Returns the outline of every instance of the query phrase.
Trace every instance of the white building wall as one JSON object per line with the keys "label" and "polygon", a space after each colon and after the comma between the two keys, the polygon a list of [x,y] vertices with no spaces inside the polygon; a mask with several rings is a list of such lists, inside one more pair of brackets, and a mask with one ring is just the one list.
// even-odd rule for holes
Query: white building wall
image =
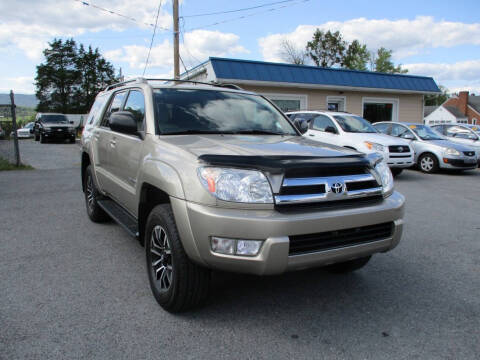
{"label": "white building wall", "polygon": [[442,106],[440,106],[436,109],[430,114],[424,118],[424,123],[427,125],[441,124],[445,124],[456,123],[456,117],[447,110]]}

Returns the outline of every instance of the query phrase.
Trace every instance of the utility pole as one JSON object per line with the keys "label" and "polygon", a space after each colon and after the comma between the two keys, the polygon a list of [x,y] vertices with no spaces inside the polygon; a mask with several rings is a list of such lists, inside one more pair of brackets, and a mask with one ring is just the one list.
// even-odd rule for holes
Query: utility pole
{"label": "utility pole", "polygon": [[173,17],[174,39],[174,76],[175,80],[180,78],[179,65],[179,23],[178,4],[178,0],[173,0]]}

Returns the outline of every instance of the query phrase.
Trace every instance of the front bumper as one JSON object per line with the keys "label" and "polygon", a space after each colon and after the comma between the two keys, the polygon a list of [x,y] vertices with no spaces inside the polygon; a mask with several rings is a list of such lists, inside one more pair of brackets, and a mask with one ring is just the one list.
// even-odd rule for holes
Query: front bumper
{"label": "front bumper", "polygon": [[415,164],[414,159],[414,154],[412,153],[390,153],[386,156],[388,166],[394,168],[407,168],[411,167]]}
{"label": "front bumper", "polygon": [[[177,225],[185,250],[192,260],[210,268],[228,271],[262,275],[282,273],[288,271],[331,264],[390,250],[399,243],[403,229],[404,197],[395,191],[391,196],[376,204],[338,209],[328,209],[290,213],[280,213],[274,210],[257,210],[229,209],[206,206],[173,198],[171,201]],[[392,221],[393,225],[391,236],[353,245],[296,255],[289,255],[290,240],[288,236],[326,232],[378,224]],[[211,251],[210,244],[210,236],[244,239],[265,240],[258,256],[251,257],[219,254]]]}
{"label": "front bumper", "polygon": [[455,158],[443,157],[441,162],[440,163],[440,167],[446,169],[462,169],[466,170],[473,169],[477,168],[479,165],[479,161],[478,159],[474,157],[466,158]]}

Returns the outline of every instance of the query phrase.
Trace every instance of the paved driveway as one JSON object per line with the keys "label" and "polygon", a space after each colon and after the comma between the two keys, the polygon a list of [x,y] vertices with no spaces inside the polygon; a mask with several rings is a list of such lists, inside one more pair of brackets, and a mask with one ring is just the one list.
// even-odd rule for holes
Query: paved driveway
{"label": "paved driveway", "polygon": [[195,312],[175,316],[162,311],[151,295],[145,270],[143,249],[116,224],[92,224],[86,217],[80,183],[77,145],[42,144],[33,144],[37,156],[53,156],[55,169],[0,173],[0,359],[57,359],[61,358],[134,359],[214,359],[218,358],[251,359],[479,359],[480,349],[480,218],[480,171],[466,175],[426,175],[410,170],[398,177],[397,188],[407,196],[406,228],[402,242],[392,253],[376,255],[367,267],[351,275],[332,275],[318,269],[265,278],[227,274],[215,274],[211,298],[207,306]]}

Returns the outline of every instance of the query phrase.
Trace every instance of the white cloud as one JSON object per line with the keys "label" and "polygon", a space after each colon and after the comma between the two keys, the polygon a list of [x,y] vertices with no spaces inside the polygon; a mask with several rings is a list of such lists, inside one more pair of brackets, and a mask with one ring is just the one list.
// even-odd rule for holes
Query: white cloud
{"label": "white cloud", "polygon": [[9,93],[11,89],[16,93],[33,94],[35,91],[33,83],[34,81],[33,77],[27,76],[21,76],[17,77],[12,77],[0,78],[0,93]]}
{"label": "white cloud", "polygon": [[434,77],[438,81],[450,81],[454,80],[467,81],[471,81],[475,79],[480,79],[480,60],[469,60],[451,64],[441,63],[436,64],[434,63],[428,63],[406,64],[402,66],[408,69],[410,74],[426,75]]}
{"label": "white cloud", "polygon": [[[223,33],[218,31],[196,30],[185,34],[184,39],[184,44],[180,44],[180,54],[187,67],[191,66],[205,60],[210,56],[226,56],[249,52],[243,46],[239,45],[239,37],[231,33]],[[143,69],[148,52],[148,47],[136,45],[129,45],[121,48],[106,52],[105,57],[110,60],[118,62],[127,62],[131,68]],[[173,45],[167,38],[163,42],[153,47],[150,55],[149,68],[155,67],[165,69],[173,67]]]}
{"label": "white cloud", "polygon": [[[56,36],[74,36],[89,31],[97,32],[105,29],[120,30],[136,27],[152,28],[144,23],[150,24],[154,22],[154,18],[158,4],[148,0],[95,0],[92,4],[135,18],[139,23],[133,22],[124,18],[111,14],[73,0],[66,1],[50,0],[24,0],[20,3],[16,1],[0,1],[0,47],[15,46],[23,50],[29,58],[37,60],[41,57],[41,52],[47,42]],[[158,23],[159,27],[171,28],[171,16],[162,8]]]}
{"label": "white cloud", "polygon": [[459,22],[437,21],[432,17],[426,16],[419,16],[412,20],[405,19],[395,20],[382,19],[374,20],[363,18],[352,19],[344,22],[333,21],[317,25],[299,25],[293,32],[273,34],[259,39],[260,50],[264,59],[268,61],[282,61],[279,50],[281,41],[286,38],[301,48],[305,47],[306,43],[311,39],[316,28],[324,30],[340,31],[346,40],[351,41],[355,39],[367,44],[370,49],[377,49],[382,46],[393,50],[395,59],[400,59],[417,53],[426,48],[451,47],[467,44],[480,45],[480,23],[468,24]]}

